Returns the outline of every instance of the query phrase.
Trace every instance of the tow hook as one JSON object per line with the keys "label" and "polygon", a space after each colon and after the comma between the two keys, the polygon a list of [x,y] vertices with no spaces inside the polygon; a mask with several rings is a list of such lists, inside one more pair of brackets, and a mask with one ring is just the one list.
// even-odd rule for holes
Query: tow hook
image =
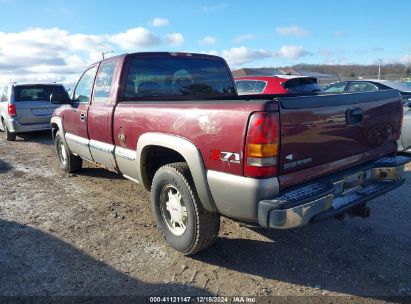
{"label": "tow hook", "polygon": [[347,211],[348,214],[352,217],[358,216],[359,217],[364,218],[364,219],[369,217],[370,215],[370,208],[368,207],[364,204],[365,205],[360,205],[352,208]]}

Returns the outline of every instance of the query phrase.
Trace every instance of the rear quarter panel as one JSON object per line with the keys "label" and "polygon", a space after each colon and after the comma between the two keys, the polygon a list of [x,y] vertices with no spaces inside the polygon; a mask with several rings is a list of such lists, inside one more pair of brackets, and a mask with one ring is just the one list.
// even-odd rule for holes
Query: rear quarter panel
{"label": "rear quarter panel", "polygon": [[[147,132],[159,132],[174,135],[185,138],[196,145],[202,156],[206,168],[238,175],[243,175],[243,157],[244,143],[247,125],[250,113],[266,109],[265,102],[250,102],[238,100],[233,101],[163,102],[120,102],[116,108],[114,122],[114,135],[115,145],[130,149],[135,150],[140,136]],[[240,163],[225,162],[211,159],[212,149],[240,154]],[[125,133],[127,139],[125,143],[120,142],[117,136],[119,132]],[[271,102],[271,110],[278,110],[278,105]]]}

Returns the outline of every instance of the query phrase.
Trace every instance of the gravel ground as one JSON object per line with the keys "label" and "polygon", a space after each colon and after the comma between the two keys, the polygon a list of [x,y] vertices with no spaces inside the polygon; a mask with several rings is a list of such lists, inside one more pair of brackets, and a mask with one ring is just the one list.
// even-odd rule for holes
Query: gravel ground
{"label": "gravel ground", "polygon": [[159,295],[290,296],[347,295],[354,301],[365,298],[374,301],[394,296],[411,296],[411,172],[406,172],[407,182],[401,187],[370,202],[371,217],[367,219],[349,219],[344,222],[333,219],[301,229],[284,231],[270,231],[223,219],[219,238],[214,247],[193,257],[185,257],[169,248],[161,238],[152,218],[149,194],[143,187],[106,170],[87,164],[78,174],[67,174],[60,170],[49,133],[38,133],[19,137],[16,142],[6,142],[2,133],[0,137],[0,296],[42,296]]}

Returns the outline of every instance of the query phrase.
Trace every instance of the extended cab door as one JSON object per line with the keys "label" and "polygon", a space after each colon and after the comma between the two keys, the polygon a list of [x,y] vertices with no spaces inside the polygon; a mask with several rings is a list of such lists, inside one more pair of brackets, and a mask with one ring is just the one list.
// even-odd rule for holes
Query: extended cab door
{"label": "extended cab door", "polygon": [[90,151],[94,161],[95,162],[111,170],[116,170],[114,155],[114,145],[112,129],[112,117],[115,104],[116,85],[113,85],[117,68],[118,60],[116,59],[101,62],[96,78],[91,105],[88,110],[88,118],[87,120]]}
{"label": "extended cab door", "polygon": [[87,126],[87,118],[94,81],[98,65],[94,65],[84,72],[77,84],[73,93],[72,100],[71,109],[64,112],[63,123],[65,130],[65,135],[66,141],[71,152],[89,160],[93,160],[89,148],[89,142]]}

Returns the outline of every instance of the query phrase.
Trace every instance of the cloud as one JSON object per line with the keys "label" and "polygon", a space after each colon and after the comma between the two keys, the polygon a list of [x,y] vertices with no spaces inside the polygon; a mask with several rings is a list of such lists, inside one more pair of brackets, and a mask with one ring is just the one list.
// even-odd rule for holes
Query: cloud
{"label": "cloud", "polygon": [[237,43],[241,43],[251,40],[255,38],[255,35],[251,34],[243,34],[245,35],[236,36],[238,37],[234,38],[234,42]]}
{"label": "cloud", "polygon": [[299,26],[285,26],[283,27],[277,27],[276,30],[277,33],[283,36],[287,36],[302,37],[309,35],[309,32],[303,28]]}
{"label": "cloud", "polygon": [[370,49],[372,50],[370,51],[377,52],[383,52],[385,49],[381,47],[375,47]]}
{"label": "cloud", "polygon": [[[105,49],[109,46],[103,37],[93,35],[77,34],[73,35],[66,31],[56,28],[43,29],[39,28],[33,28],[17,33],[10,33],[0,32],[0,82],[19,81],[55,81],[69,83],[73,77],[72,74],[76,74],[75,78],[82,72],[87,65],[91,63],[89,50],[101,49]],[[73,61],[72,53],[78,53],[78,59]]]}
{"label": "cloud", "polygon": [[166,40],[169,45],[174,46],[179,46],[183,44],[184,42],[184,38],[182,34],[180,33],[171,33],[166,36]]}
{"label": "cloud", "polygon": [[243,46],[236,48],[232,48],[229,50],[223,50],[221,54],[226,60],[230,65],[239,65],[261,59],[272,57],[272,53],[263,49],[257,50],[252,50],[244,46]]}
{"label": "cloud", "polygon": [[332,34],[336,37],[345,37],[349,35],[347,33],[343,31],[338,30],[336,31]]}
{"label": "cloud", "polygon": [[307,51],[301,46],[282,46],[280,50],[277,53],[277,55],[283,57],[287,59],[296,59],[304,56],[311,55],[313,55],[311,53]]}
{"label": "cloud", "polygon": [[227,3],[219,3],[221,4],[217,4],[212,6],[203,6],[202,9],[204,12],[209,12],[218,10],[223,9],[229,6]]}
{"label": "cloud", "polygon": [[12,33],[0,32],[0,83],[14,81],[52,81],[61,82],[71,88],[79,76],[90,63],[101,60],[101,51],[120,51],[124,49],[145,50],[157,46],[162,40],[145,28],[132,28],[124,32],[111,35],[90,35],[79,33],[73,33],[57,28],[31,28],[20,32]]}
{"label": "cloud", "polygon": [[219,56],[219,53],[218,52],[214,50],[211,50],[207,52],[204,52],[210,55]]}
{"label": "cloud", "polygon": [[410,66],[411,60],[411,55],[409,54],[402,56],[399,61],[399,62],[408,66]]}
{"label": "cloud", "polygon": [[278,51],[272,51],[264,49],[251,49],[244,46],[233,48],[227,50],[223,50],[220,54],[215,51],[209,51],[208,54],[218,55],[222,56],[231,66],[238,66],[246,64],[263,59],[272,58],[283,58],[293,60],[306,56],[310,56],[313,54],[307,51],[301,46],[282,46]]}
{"label": "cloud", "polygon": [[169,24],[169,20],[165,18],[161,18],[157,17],[156,18],[155,17],[151,23],[152,26],[157,27],[165,26]]}
{"label": "cloud", "polygon": [[125,50],[133,49],[134,50],[142,49],[156,46],[160,44],[161,40],[156,36],[149,30],[143,27],[138,27],[136,28],[132,28],[124,32],[109,36],[109,41],[117,45],[121,48]]}
{"label": "cloud", "polygon": [[[339,48],[331,49],[333,48],[320,48],[316,53],[317,57],[323,65],[324,64],[348,64],[347,58],[343,55],[346,53],[346,50]],[[309,51],[307,55],[312,55]]]}
{"label": "cloud", "polygon": [[318,48],[317,55],[324,57],[326,57],[339,56],[345,54],[346,52],[344,49],[340,48],[330,49],[332,48],[320,48],[319,50]]}
{"label": "cloud", "polygon": [[215,37],[207,36],[200,40],[198,40],[198,43],[201,45],[213,45],[217,43],[217,39]]}
{"label": "cloud", "polygon": [[[20,32],[12,33],[0,32],[0,83],[12,81],[54,81],[63,83],[68,87],[73,87],[78,78],[87,66],[101,59],[101,52],[112,51],[119,53],[123,51],[139,51],[156,50],[159,45],[166,43],[172,46],[180,46],[186,41],[181,33],[170,33],[162,39],[149,30],[143,27],[136,27],[117,33],[98,35],[91,35],[80,33],[74,33],[58,28],[31,28]],[[217,50],[207,51],[211,54],[223,56],[231,65],[241,65],[264,59],[275,58],[295,59],[304,56],[311,55],[301,46],[283,46],[280,50],[252,49],[241,46],[221,51]],[[206,38],[204,41],[210,43],[215,40]]]}
{"label": "cloud", "polygon": [[321,56],[325,57],[329,57],[334,55],[334,51],[332,49],[328,48],[322,48],[318,50],[318,54]]}

